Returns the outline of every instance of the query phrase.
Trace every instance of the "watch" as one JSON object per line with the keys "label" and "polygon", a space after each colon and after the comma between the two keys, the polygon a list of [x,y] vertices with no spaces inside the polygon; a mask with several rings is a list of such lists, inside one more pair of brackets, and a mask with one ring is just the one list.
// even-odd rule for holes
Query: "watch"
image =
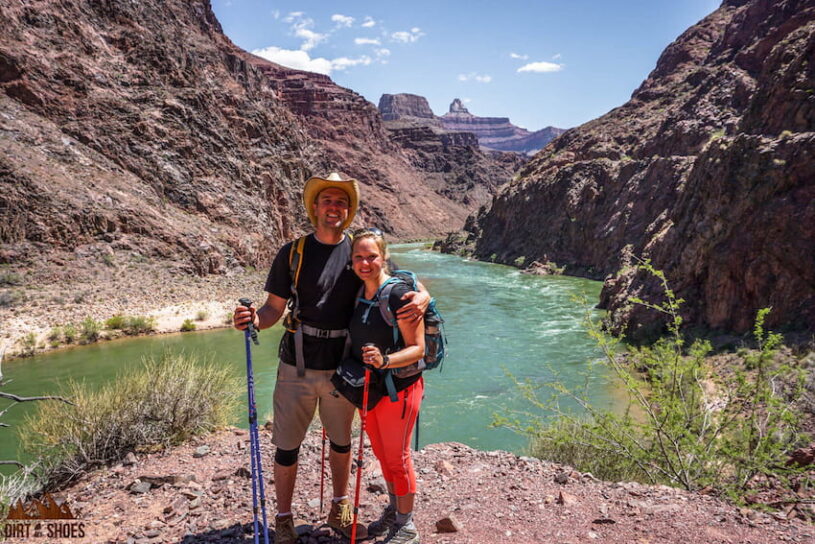
{"label": "watch", "polygon": [[386,353],[384,356],[383,354],[383,364],[381,368],[386,368],[389,364],[389,357]]}

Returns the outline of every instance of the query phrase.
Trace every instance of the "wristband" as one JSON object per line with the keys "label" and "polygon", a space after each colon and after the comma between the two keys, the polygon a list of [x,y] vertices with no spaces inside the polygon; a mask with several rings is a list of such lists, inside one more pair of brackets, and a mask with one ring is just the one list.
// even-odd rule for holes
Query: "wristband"
{"label": "wristband", "polygon": [[383,364],[381,368],[386,368],[389,364],[389,357],[386,353],[384,356],[383,354]]}

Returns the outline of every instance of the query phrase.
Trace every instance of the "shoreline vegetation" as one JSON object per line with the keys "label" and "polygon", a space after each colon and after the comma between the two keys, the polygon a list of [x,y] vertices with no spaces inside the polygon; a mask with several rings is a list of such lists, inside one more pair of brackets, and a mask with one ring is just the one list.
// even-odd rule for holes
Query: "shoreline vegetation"
{"label": "shoreline vegetation", "polygon": [[[71,274],[61,282],[54,282],[54,270],[40,270],[3,266],[0,270],[0,321],[3,325],[0,335],[0,356],[6,359],[25,358],[42,353],[126,337],[230,328],[232,311],[240,297],[248,294],[257,304],[265,300],[264,285],[267,271],[247,267],[222,275],[200,276],[178,270],[169,265],[137,263],[120,264],[123,259],[107,258],[101,267],[92,261],[79,264],[79,268],[88,272],[84,280],[76,279],[82,274]],[[429,250],[436,240],[428,238],[413,238],[395,241],[399,244],[420,243]],[[124,293],[119,287],[124,272],[132,289]],[[60,287],[51,289],[46,279]],[[106,265],[109,261],[120,265]]]}

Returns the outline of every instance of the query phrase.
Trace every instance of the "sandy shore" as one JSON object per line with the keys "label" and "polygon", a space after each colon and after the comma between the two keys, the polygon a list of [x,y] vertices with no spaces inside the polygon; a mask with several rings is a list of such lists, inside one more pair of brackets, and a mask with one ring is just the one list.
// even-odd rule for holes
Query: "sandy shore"
{"label": "sandy shore", "polygon": [[[140,266],[101,266],[97,263],[75,263],[70,267],[5,268],[6,273],[12,273],[23,280],[17,285],[4,285],[0,291],[11,303],[0,307],[0,354],[10,357],[21,356],[32,343],[25,338],[33,333],[36,344],[35,353],[65,347],[64,340],[57,345],[49,339],[53,328],[73,324],[79,333],[81,321],[89,317],[102,322],[115,315],[142,316],[155,319],[155,333],[179,332],[185,319],[192,320],[198,330],[230,326],[228,319],[239,298],[246,296],[259,303],[265,300],[263,288],[267,271],[236,270],[226,275],[195,276],[177,268],[147,264]],[[123,335],[121,331],[102,330],[101,341]]]}

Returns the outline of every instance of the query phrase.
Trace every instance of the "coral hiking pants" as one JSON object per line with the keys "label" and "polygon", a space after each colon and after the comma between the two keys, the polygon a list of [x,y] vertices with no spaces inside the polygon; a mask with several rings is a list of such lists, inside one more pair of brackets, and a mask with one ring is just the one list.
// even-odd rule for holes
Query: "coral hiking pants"
{"label": "coral hiking pants", "polygon": [[367,415],[366,427],[375,454],[380,463],[385,481],[393,485],[394,493],[399,496],[416,493],[416,479],[410,451],[411,436],[419,411],[424,391],[423,377],[418,381],[398,393],[398,402],[392,402],[388,396],[383,397]]}

